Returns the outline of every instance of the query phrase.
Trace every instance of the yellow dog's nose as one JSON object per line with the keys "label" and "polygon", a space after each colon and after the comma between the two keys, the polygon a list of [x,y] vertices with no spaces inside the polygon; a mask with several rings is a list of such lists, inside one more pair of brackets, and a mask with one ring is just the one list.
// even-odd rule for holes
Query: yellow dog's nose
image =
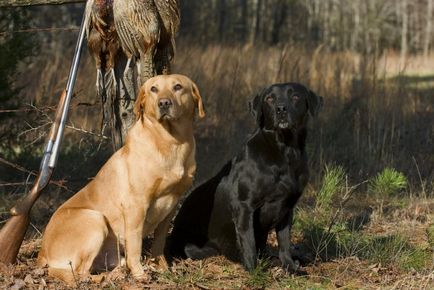
{"label": "yellow dog's nose", "polygon": [[169,108],[173,104],[171,99],[167,98],[163,98],[159,100],[158,105],[160,109],[165,109]]}

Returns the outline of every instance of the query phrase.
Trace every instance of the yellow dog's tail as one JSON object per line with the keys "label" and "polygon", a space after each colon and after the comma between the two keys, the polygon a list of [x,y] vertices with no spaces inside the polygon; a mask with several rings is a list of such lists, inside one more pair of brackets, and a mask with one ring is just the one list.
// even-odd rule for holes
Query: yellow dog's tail
{"label": "yellow dog's tail", "polygon": [[49,276],[57,278],[64,281],[65,282],[69,285],[72,286],[76,285],[78,282],[78,277],[75,277],[73,272],[72,270],[57,268],[50,268],[49,266],[48,270],[48,274]]}

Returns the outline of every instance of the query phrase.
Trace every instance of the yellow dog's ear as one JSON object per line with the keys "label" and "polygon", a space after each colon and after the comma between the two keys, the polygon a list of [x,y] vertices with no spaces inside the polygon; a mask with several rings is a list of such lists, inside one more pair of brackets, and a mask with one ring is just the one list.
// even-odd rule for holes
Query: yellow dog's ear
{"label": "yellow dog's ear", "polygon": [[136,117],[136,120],[138,120],[143,117],[144,109],[145,107],[146,97],[147,99],[146,94],[145,85],[142,85],[140,89],[135,102],[134,108],[133,110]]}
{"label": "yellow dog's ear", "polygon": [[205,116],[204,106],[203,103],[202,98],[200,94],[199,90],[197,86],[193,81],[192,84],[192,93],[197,105],[198,111],[198,115],[200,118],[204,118]]}

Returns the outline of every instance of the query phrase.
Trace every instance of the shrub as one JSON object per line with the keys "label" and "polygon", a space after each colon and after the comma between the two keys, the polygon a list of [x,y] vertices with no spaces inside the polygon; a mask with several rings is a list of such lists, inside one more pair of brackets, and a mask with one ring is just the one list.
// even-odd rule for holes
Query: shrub
{"label": "shrub", "polygon": [[316,207],[318,209],[322,208],[328,210],[330,207],[334,196],[338,193],[342,191],[344,184],[345,176],[345,172],[342,166],[334,166],[330,167],[326,166],[321,188],[317,194]]}
{"label": "shrub", "polygon": [[407,179],[404,174],[401,173],[392,168],[385,168],[382,172],[378,173],[376,177],[370,181],[369,186],[369,191],[373,192],[381,197],[391,196],[396,194],[400,191],[406,188],[407,184]]}

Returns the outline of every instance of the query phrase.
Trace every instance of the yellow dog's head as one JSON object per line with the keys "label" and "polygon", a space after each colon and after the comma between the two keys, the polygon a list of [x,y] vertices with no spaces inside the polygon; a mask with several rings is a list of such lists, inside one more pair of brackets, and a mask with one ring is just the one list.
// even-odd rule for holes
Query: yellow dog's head
{"label": "yellow dog's head", "polygon": [[197,107],[198,115],[202,119],[205,115],[202,98],[196,84],[187,77],[183,75],[175,74],[170,75],[158,75],[147,80],[141,88],[136,101],[134,109],[137,119],[139,119],[144,115],[150,118],[155,119],[160,122],[165,121],[175,121],[185,118],[192,119]]}

